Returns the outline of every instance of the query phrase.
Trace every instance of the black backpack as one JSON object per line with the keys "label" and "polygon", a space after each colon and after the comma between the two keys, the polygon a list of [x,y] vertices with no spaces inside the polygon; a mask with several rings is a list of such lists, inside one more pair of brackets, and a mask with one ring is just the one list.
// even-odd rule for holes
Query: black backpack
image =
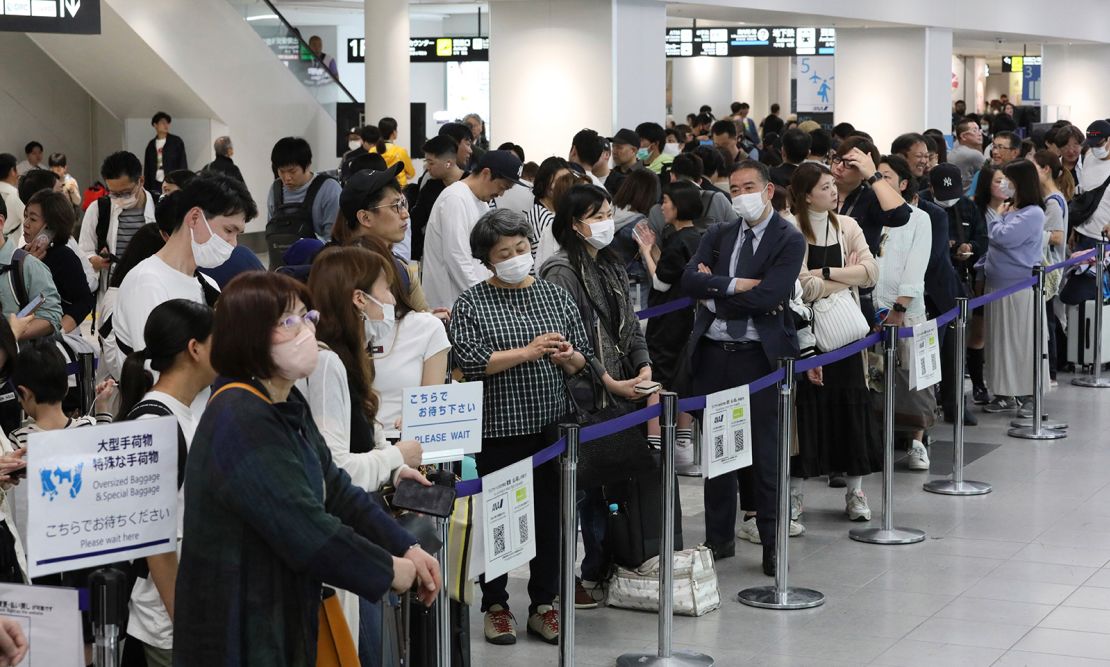
{"label": "black backpack", "polygon": [[274,270],[284,265],[282,257],[288,248],[301,239],[315,237],[315,229],[312,214],[313,203],[320,189],[332,177],[319,173],[314,176],[303,201],[285,203],[281,179],[275,180],[272,189],[272,199],[274,203],[274,212],[266,225],[265,234],[269,256],[270,269]]}
{"label": "black backpack", "polygon": [[1068,225],[1070,229],[1074,229],[1084,223],[1092,216],[1099,206],[1110,182],[1110,177],[1098,187],[1075,196],[1068,205]]}
{"label": "black backpack", "polygon": [[0,264],[0,276],[11,273],[10,279],[14,295],[17,301],[19,310],[23,308],[30,302],[30,297],[27,290],[22,271],[24,259],[29,255],[24,248],[17,248],[13,253],[11,260],[9,264]]}

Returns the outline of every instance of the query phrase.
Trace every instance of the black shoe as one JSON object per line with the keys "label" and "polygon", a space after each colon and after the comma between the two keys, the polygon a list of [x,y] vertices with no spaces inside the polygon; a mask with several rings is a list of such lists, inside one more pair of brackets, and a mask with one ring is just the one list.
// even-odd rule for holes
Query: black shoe
{"label": "black shoe", "polygon": [[710,549],[714,557],[714,561],[718,561],[735,556],[735,540],[725,545],[716,546],[708,543],[708,542],[703,545]]}
{"label": "black shoe", "polygon": [[764,546],[762,561],[762,568],[765,575],[772,577],[776,576],[777,568],[777,562],[776,551],[773,546]]}
{"label": "black shoe", "polygon": [[973,388],[973,401],[975,405],[986,405],[990,403],[992,399],[991,395],[988,389],[985,387],[977,387]]}
{"label": "black shoe", "polygon": [[843,475],[837,474],[829,475],[828,482],[828,486],[831,488],[846,488],[846,481]]}

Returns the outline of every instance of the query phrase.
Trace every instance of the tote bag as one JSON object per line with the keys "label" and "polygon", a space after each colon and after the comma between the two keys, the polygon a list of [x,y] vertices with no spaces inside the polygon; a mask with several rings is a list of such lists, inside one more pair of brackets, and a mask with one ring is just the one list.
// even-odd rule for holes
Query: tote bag
{"label": "tote bag", "polygon": [[[845,289],[815,301],[812,307],[814,314],[813,329],[817,349],[823,352],[828,352],[850,344],[867,336],[870,331],[870,327],[859,306],[852,297],[849,289]],[[839,229],[837,229],[837,239],[843,254],[843,246]],[[825,241],[827,246],[829,224],[826,220]]]}

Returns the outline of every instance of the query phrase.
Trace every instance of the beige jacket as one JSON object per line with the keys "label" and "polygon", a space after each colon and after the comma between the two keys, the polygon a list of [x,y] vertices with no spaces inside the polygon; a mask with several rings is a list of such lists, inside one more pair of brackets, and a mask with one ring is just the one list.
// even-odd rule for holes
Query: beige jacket
{"label": "beige jacket", "polygon": [[[873,287],[878,281],[878,265],[869,248],[862,230],[854,219],[845,215],[836,215],[840,228],[838,233],[833,225],[829,227],[830,245],[834,234],[838,234],[842,257],[846,260],[853,252],[857,254],[858,263],[846,268],[833,268],[839,275],[837,280],[825,280],[819,276],[810,275],[808,268],[808,255],[810,247],[808,242],[799,278],[802,288],[802,298],[805,303],[811,304],[819,299],[846,289],[851,289],[853,297],[859,303],[858,289]],[[815,229],[816,236],[823,241],[824,228]]]}

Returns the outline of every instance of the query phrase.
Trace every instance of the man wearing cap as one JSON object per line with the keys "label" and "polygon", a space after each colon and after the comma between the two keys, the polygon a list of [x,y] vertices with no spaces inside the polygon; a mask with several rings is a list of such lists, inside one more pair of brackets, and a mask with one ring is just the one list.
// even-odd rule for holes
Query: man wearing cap
{"label": "man wearing cap", "polygon": [[636,154],[640,146],[640,137],[631,129],[621,129],[610,140],[612,155],[614,166],[605,181],[605,188],[614,196],[628,173],[641,165],[637,159]]}
{"label": "man wearing cap", "polygon": [[489,271],[471,254],[470,234],[477,220],[490,209],[489,202],[503,194],[514,184],[519,184],[522,162],[512,151],[496,150],[483,155],[474,171],[465,178],[446,188],[439,196],[431,211],[425,233],[423,271],[423,285],[429,306],[433,308],[451,308],[459,295],[465,290],[489,277]]}
{"label": "man wearing cap", "polygon": [[[1094,121],[1087,129],[1084,145],[1089,149],[1082,161],[1082,167],[1080,171],[1079,188],[1081,192],[1089,192],[1097,189],[1110,180],[1110,122],[1101,119]],[[1104,235],[1110,235],[1110,199],[1104,190],[1101,199],[1093,213],[1086,221],[1074,227],[1074,236],[1075,250],[1085,250],[1094,247],[1096,242]]]}

